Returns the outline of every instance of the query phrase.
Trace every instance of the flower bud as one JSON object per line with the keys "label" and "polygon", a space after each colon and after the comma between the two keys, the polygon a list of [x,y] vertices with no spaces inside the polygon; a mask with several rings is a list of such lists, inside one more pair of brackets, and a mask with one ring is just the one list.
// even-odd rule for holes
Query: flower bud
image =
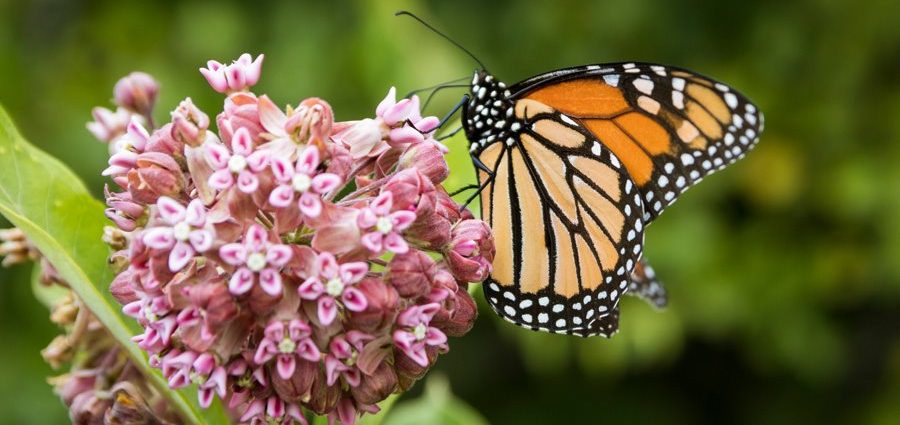
{"label": "flower bud", "polygon": [[62,400],[65,405],[71,405],[77,395],[87,392],[93,392],[97,381],[98,376],[96,370],[79,370],[70,373],[48,379],[48,380],[54,387],[54,391]]}
{"label": "flower bud", "polygon": [[112,406],[106,412],[103,419],[105,425],[141,425],[159,423],[160,418],[152,412],[136,387],[129,382],[128,385],[118,385],[120,388],[114,391]]}
{"label": "flower bud", "polygon": [[327,380],[324,371],[320,371],[317,375],[311,390],[310,397],[306,405],[311,411],[318,415],[323,415],[334,409],[340,399],[341,391],[339,385],[327,385]]}
{"label": "flower bud", "polygon": [[382,362],[371,375],[363,375],[359,386],[349,388],[351,393],[356,401],[363,404],[375,404],[385,399],[396,390],[398,383],[398,377],[392,366],[386,362]]}
{"label": "flower bud", "polygon": [[320,145],[331,133],[334,120],[332,108],[328,103],[321,99],[317,98],[308,98],[303,100],[293,114],[287,120],[285,124],[285,131],[289,134],[293,136],[295,141],[302,144],[313,143]]}
{"label": "flower bud", "polygon": [[297,403],[309,399],[311,390],[318,372],[318,364],[310,361],[298,361],[294,372],[289,379],[282,379],[276,371],[274,366],[270,366],[269,374],[271,377],[271,383],[274,390],[280,397],[286,401]]}
{"label": "flower bud", "polygon": [[429,179],[415,168],[400,171],[393,175],[383,187],[381,191],[387,191],[392,193],[393,208],[411,211],[415,212],[418,219],[419,218],[430,215],[434,210],[436,199],[436,195],[434,186]]}
{"label": "flower bud", "polygon": [[253,140],[259,140],[259,134],[265,130],[260,122],[259,115],[258,100],[256,96],[251,93],[238,92],[230,95],[226,98],[223,112],[217,116],[218,129],[223,141],[230,145],[233,134],[240,128],[246,128]]}
{"label": "flower bud", "polygon": [[363,293],[367,302],[367,309],[361,312],[355,312],[350,317],[351,324],[357,329],[367,332],[374,332],[393,322],[396,312],[399,300],[399,295],[396,289],[379,278],[366,278],[357,284],[357,288]]}
{"label": "flower bud", "polygon": [[9,229],[0,229],[0,257],[4,257],[0,265],[4,267],[10,267],[16,264],[20,264],[38,258],[38,252],[28,241],[24,233],[19,228],[13,228]]}
{"label": "flower bud", "polygon": [[410,145],[401,156],[398,163],[398,170],[403,170],[413,168],[417,168],[421,173],[429,178],[434,184],[438,184],[444,181],[449,174],[449,168],[442,152],[437,146],[431,143],[423,142]]}
{"label": "flower bud", "polygon": [[159,84],[148,74],[141,72],[134,72],[119,80],[114,87],[114,95],[115,103],[120,106],[131,110],[146,117],[151,116],[154,105],[156,101],[159,90]]}
{"label": "flower bud", "polygon": [[146,204],[151,204],[156,202],[160,196],[168,196],[177,198],[179,194],[185,185],[184,176],[179,166],[171,156],[157,152],[147,152],[137,156],[136,167],[128,173],[129,191],[136,201]]}
{"label": "flower bud", "polygon": [[471,330],[477,317],[477,307],[474,300],[465,288],[459,287],[454,297],[455,301],[455,307],[449,315],[444,315],[440,313],[436,314],[431,324],[442,330],[448,336],[455,337],[459,337],[463,336]]}
{"label": "flower bud", "polygon": [[190,97],[188,97],[181,102],[176,110],[171,113],[173,127],[172,130],[172,137],[182,143],[194,147],[199,146],[206,140],[205,132],[208,128],[210,123],[209,117],[194,105]]}
{"label": "flower bud", "polygon": [[435,262],[426,254],[418,250],[413,249],[404,254],[395,255],[389,263],[385,278],[397,291],[400,296],[407,298],[416,298],[427,294],[430,290],[429,278],[434,272],[436,268]]}
{"label": "flower bud", "polygon": [[451,243],[444,249],[444,255],[450,270],[456,278],[468,282],[481,282],[489,275],[495,252],[494,244],[490,229],[482,220],[463,220],[453,227]]}

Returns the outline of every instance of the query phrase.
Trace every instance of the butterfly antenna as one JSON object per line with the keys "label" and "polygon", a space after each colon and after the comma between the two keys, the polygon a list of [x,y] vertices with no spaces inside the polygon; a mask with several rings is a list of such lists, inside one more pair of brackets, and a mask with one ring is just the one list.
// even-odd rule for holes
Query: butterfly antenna
{"label": "butterfly antenna", "polygon": [[432,26],[416,15],[408,11],[402,10],[395,13],[395,16],[399,16],[404,15],[408,16],[414,19],[433,32],[438,35],[445,39],[460,49],[477,62],[482,69],[486,69],[483,63],[472,53],[467,49],[460,44]]}

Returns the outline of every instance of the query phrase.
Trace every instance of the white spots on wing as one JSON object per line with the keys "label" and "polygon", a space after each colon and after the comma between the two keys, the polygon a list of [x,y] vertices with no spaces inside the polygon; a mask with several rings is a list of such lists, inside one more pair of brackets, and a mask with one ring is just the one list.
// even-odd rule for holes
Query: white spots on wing
{"label": "white spots on wing", "polygon": [[733,144],[735,139],[733,134],[731,133],[727,133],[724,137],[723,142],[724,140],[724,144],[729,146]]}
{"label": "white spots on wing", "polygon": [[687,153],[683,153],[681,156],[681,160],[684,165],[687,166],[692,165],[694,162],[694,157]]}
{"label": "white spots on wing", "polygon": [[740,115],[736,114],[733,114],[732,119],[732,121],[735,127],[739,128],[743,126],[743,120]]}
{"label": "white spots on wing", "polygon": [[686,81],[682,78],[677,78],[677,77],[672,79],[672,85],[675,90],[679,91],[683,91],[685,87]]}
{"label": "white spots on wing", "polygon": [[507,305],[507,306],[504,307],[504,313],[512,317],[516,316],[516,310],[512,307]]}
{"label": "white spots on wing", "polygon": [[626,63],[621,66],[625,69],[628,69],[635,68],[636,65],[633,63]]}
{"label": "white spots on wing", "polygon": [[618,85],[619,79],[619,75],[617,74],[611,74],[607,75],[604,75],[603,78],[605,83],[613,87],[617,87]]}
{"label": "white spots on wing", "polygon": [[684,94],[680,91],[673,91],[672,94],[672,101],[674,106],[679,109],[684,109]]}
{"label": "white spots on wing", "polygon": [[668,162],[663,167],[665,172],[670,174],[673,172],[674,168],[674,164],[670,162]]}
{"label": "white spots on wing", "polygon": [[664,175],[662,176],[660,176],[658,180],[658,185],[661,187],[665,187],[669,182],[668,178]]}
{"label": "white spots on wing", "polygon": [[655,73],[660,76],[666,76],[665,67],[657,65],[653,65],[652,67],[651,65],[651,70]]}
{"label": "white spots on wing", "polygon": [[591,148],[591,152],[595,155],[599,156],[602,152],[602,147],[600,143],[596,141],[595,140]]}
{"label": "white spots on wing", "polygon": [[729,92],[724,94],[724,99],[729,108],[734,109],[738,106],[738,102],[737,98],[735,94]]}
{"label": "white spots on wing", "polygon": [[647,96],[642,95],[637,99],[638,106],[651,114],[656,115],[660,108],[659,102]]}
{"label": "white spots on wing", "polygon": [[723,92],[729,92],[729,87],[725,85],[720,83],[716,83],[715,86],[717,89]]}
{"label": "white spots on wing", "polygon": [[675,184],[677,188],[682,188],[684,187],[686,182],[684,177],[683,176],[679,176],[676,180]]}
{"label": "white spots on wing", "polygon": [[578,126],[578,124],[572,119],[566,115],[564,114],[560,114],[560,119],[566,123],[572,126]]}
{"label": "white spots on wing", "polygon": [[559,313],[563,311],[564,310],[564,306],[561,304],[556,304],[552,307],[552,311],[555,313]]}
{"label": "white spots on wing", "polygon": [[521,128],[521,124],[518,122],[513,122],[510,126],[510,130],[514,132],[518,132]]}
{"label": "white spots on wing", "polygon": [[541,323],[546,323],[549,321],[549,317],[547,313],[539,313],[538,316],[538,322]]}
{"label": "white spots on wing", "polygon": [[611,155],[610,156],[610,163],[617,169],[621,167],[621,165],[619,161],[615,156]]}
{"label": "white spots on wing", "polygon": [[549,298],[547,297],[542,297],[538,299],[538,302],[540,306],[545,306],[549,305]]}
{"label": "white spots on wing", "polygon": [[653,92],[654,84],[650,79],[637,79],[633,81],[633,84],[637,90],[645,94],[649,95]]}

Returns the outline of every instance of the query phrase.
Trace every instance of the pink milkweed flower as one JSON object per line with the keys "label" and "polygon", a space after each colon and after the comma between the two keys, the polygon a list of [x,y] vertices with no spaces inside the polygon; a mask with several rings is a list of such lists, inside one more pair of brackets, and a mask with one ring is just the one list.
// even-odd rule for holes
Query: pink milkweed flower
{"label": "pink milkweed flower", "polygon": [[368,265],[364,262],[352,262],[339,265],[334,255],[328,252],[322,252],[317,256],[315,268],[317,273],[307,279],[299,286],[298,291],[301,298],[309,300],[318,300],[317,310],[319,320],[324,327],[330,325],[336,318],[338,311],[338,299],[342,305],[350,311],[359,312],[364,311],[368,304],[364,294],[358,289],[353,286],[362,279],[368,271]]}
{"label": "pink milkweed flower", "polygon": [[208,353],[199,353],[192,351],[179,352],[175,350],[166,355],[161,361],[161,367],[163,374],[167,379],[169,386],[174,389],[181,388],[193,383],[198,385],[198,399],[201,407],[206,408],[210,406],[214,395],[218,395],[223,400],[227,393],[226,388],[227,370],[222,366],[218,366],[214,356]]}
{"label": "pink milkweed flower", "polygon": [[282,379],[288,379],[293,375],[297,365],[298,358],[313,362],[318,362],[321,355],[317,347],[310,338],[311,332],[309,325],[297,319],[292,319],[286,324],[281,321],[273,321],[265,328],[264,337],[258,347],[253,360],[257,365],[262,365],[277,357],[276,368],[279,375]]}
{"label": "pink milkweed flower", "polygon": [[410,248],[400,233],[409,227],[416,220],[416,212],[401,210],[391,212],[393,204],[393,196],[391,192],[383,191],[368,206],[362,209],[357,217],[357,225],[362,232],[361,243],[372,252],[381,253],[385,250],[398,254],[406,253]]}
{"label": "pink milkweed flower", "polygon": [[447,343],[447,336],[440,330],[430,325],[431,320],[441,307],[436,302],[423,305],[415,305],[401,312],[397,319],[397,328],[393,334],[393,340],[396,347],[420,366],[427,367],[429,362],[426,350],[427,346],[440,347]]}
{"label": "pink milkweed flower", "polygon": [[339,377],[343,377],[347,384],[353,387],[358,386],[361,380],[361,372],[356,366],[356,361],[366,342],[371,341],[374,337],[359,331],[352,330],[343,335],[334,336],[329,344],[329,351],[324,360],[326,373],[326,381],[328,385],[334,385],[337,381]]}
{"label": "pink milkweed flower", "polygon": [[[96,107],[92,109],[93,121],[87,123],[87,128],[99,141],[108,143],[125,134],[126,128],[134,115],[133,113],[124,108],[120,107],[113,111],[103,107]],[[114,153],[112,144],[110,146],[110,154]],[[142,121],[142,117],[138,116],[137,120]]]}
{"label": "pink milkweed flower", "polygon": [[302,214],[311,218],[317,218],[322,213],[322,203],[321,196],[333,191],[341,184],[341,180],[337,175],[329,173],[316,173],[320,163],[318,147],[310,145],[306,147],[300,154],[295,167],[290,162],[283,158],[276,157],[271,160],[271,167],[276,180],[280,183],[270,194],[269,201],[274,207],[281,208],[289,206],[294,200],[295,194],[299,195],[298,206]]}
{"label": "pink milkweed flower", "polygon": [[495,253],[494,241],[489,227],[483,220],[461,220],[453,227],[451,240],[443,252],[450,270],[457,279],[469,282],[481,282],[493,271],[491,266]]}
{"label": "pink milkweed flower", "polygon": [[158,199],[156,206],[158,215],[163,224],[159,226],[147,229],[142,236],[143,243],[150,248],[162,251],[169,251],[168,263],[169,269],[173,273],[182,270],[197,253],[203,253],[212,247],[215,236],[212,226],[208,226],[206,218],[207,211],[200,200],[193,200],[186,208],[172,198],[163,196]]}
{"label": "pink milkweed flower", "polygon": [[209,187],[221,191],[236,185],[241,192],[248,194],[252,193],[259,188],[260,181],[257,175],[261,173],[267,168],[269,161],[268,155],[263,151],[254,149],[253,141],[248,131],[242,127],[235,132],[231,141],[231,152],[222,144],[208,141],[204,143],[206,158],[210,166],[215,170],[208,180]]}
{"label": "pink milkweed flower", "polygon": [[236,295],[241,295],[250,291],[257,279],[261,288],[268,294],[272,296],[280,295],[282,291],[282,279],[279,270],[286,265],[292,256],[293,252],[287,245],[271,243],[265,230],[261,225],[253,224],[247,230],[242,243],[233,243],[222,246],[219,252],[220,256],[226,263],[237,267],[229,282],[229,290]]}
{"label": "pink milkweed flower", "polygon": [[117,105],[124,107],[144,116],[149,117],[155,104],[159,89],[159,84],[148,74],[141,72],[133,72],[128,75],[120,79],[114,86],[114,98]]}
{"label": "pink milkweed flower", "polygon": [[247,423],[251,425],[292,425],[297,422],[304,425],[309,424],[297,405],[292,403],[287,403],[275,394],[265,399],[257,399],[250,403],[240,418],[241,423]]}
{"label": "pink milkweed flower", "polygon": [[226,93],[232,91],[239,91],[244,90],[256,84],[260,78],[263,59],[264,55],[260,54],[254,61],[249,53],[244,53],[236,60],[229,65],[225,65],[214,60],[207,61],[207,68],[200,68],[200,72],[206,79],[212,88],[219,93]]}
{"label": "pink milkweed flower", "polygon": [[136,116],[132,116],[130,121],[126,129],[126,134],[115,139],[111,144],[110,151],[113,153],[108,161],[109,166],[100,175],[107,176],[120,176],[126,174],[136,166],[138,155],[143,152],[150,137],[149,133]]}

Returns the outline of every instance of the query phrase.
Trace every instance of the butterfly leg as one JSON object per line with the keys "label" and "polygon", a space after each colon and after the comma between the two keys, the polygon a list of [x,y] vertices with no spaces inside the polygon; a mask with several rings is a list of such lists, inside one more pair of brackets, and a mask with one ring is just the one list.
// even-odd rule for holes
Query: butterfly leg
{"label": "butterfly leg", "polygon": [[667,293],[665,289],[657,279],[654,271],[643,257],[637,264],[632,272],[630,285],[626,294],[640,298],[647,302],[652,306],[659,309],[665,307],[667,303]]}

